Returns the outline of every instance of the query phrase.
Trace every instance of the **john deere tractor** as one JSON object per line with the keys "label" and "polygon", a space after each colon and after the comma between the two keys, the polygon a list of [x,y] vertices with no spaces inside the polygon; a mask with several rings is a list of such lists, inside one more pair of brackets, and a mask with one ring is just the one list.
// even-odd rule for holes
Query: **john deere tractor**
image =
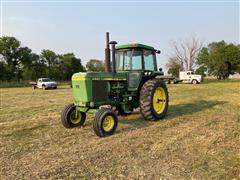
{"label": "john deere tractor", "polygon": [[[167,115],[169,98],[166,84],[160,78],[163,74],[161,67],[158,71],[157,66],[156,54],[161,52],[150,46],[139,44],[129,44],[116,46],[117,42],[113,41],[109,42],[109,32],[106,36],[105,63],[105,72],[81,72],[73,74],[72,79],[72,84],[74,103],[67,105],[62,112],[61,117],[61,121],[64,127],[69,128],[79,127],[83,125],[85,121],[87,112],[88,113],[96,114],[93,121],[93,128],[97,136],[104,137],[112,135],[116,130],[118,123],[118,119],[117,115],[128,115],[135,109],[139,107],[142,115],[146,120],[156,121],[164,118]],[[110,50],[109,45],[111,45],[111,61],[110,58]]]}

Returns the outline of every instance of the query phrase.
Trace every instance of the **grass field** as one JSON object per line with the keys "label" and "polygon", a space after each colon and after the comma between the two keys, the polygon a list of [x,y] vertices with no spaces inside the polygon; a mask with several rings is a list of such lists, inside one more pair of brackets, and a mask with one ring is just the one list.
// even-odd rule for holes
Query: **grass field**
{"label": "grass field", "polygon": [[29,87],[23,88],[8,88],[1,89],[0,140],[0,179],[14,179],[51,178],[56,179],[69,178],[100,179],[104,178],[111,179],[123,179],[127,178],[138,179],[232,179],[240,179],[240,120],[239,116],[240,106],[240,81],[215,81],[197,85],[178,84],[174,85],[168,85],[170,100],[169,113],[164,121],[152,122],[144,121],[136,109],[133,115],[126,117],[119,117],[119,124],[116,135],[106,138],[99,138],[93,133],[91,121],[93,116],[89,116],[83,128],[69,129],[63,128],[60,122],[60,113],[63,107],[73,101],[70,86],[62,86],[55,90],[33,90]]}

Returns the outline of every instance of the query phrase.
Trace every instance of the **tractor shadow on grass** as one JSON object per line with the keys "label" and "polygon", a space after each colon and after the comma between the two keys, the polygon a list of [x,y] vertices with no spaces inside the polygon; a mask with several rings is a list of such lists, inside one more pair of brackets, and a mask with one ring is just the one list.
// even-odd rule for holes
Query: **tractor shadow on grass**
{"label": "tractor shadow on grass", "polygon": [[117,133],[127,132],[133,130],[147,127],[153,124],[153,122],[144,120],[144,119],[141,115],[139,108],[135,110],[134,111],[131,115],[125,116],[120,116],[118,117],[119,121],[119,127]]}
{"label": "tractor shadow on grass", "polygon": [[167,119],[171,119],[179,116],[192,114],[198,112],[199,112],[203,110],[211,108],[217,105],[221,105],[226,103],[226,101],[218,101],[208,100],[210,101],[203,100],[199,100],[191,103],[182,104],[170,105],[168,110],[168,114],[166,118]]}
{"label": "tractor shadow on grass", "polygon": [[[163,119],[163,121],[167,121],[179,116],[188,115],[208,109],[213,107],[217,105],[221,105],[227,102],[225,101],[213,101],[200,100],[190,103],[179,104],[173,105],[169,105],[168,113],[165,119]],[[118,133],[129,131],[136,129],[146,128],[147,127],[155,124],[156,122],[151,121],[147,121],[142,117],[138,107],[138,109],[134,111],[132,115],[128,116],[123,116],[119,117],[119,123],[120,127],[121,127],[119,132]]]}

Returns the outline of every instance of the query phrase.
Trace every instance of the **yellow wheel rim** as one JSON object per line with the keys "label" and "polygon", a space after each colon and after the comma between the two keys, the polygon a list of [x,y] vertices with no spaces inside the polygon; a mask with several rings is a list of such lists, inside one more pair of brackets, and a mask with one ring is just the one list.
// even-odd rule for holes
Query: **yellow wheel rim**
{"label": "yellow wheel rim", "polygon": [[160,87],[156,88],[156,89],[153,96],[153,108],[156,113],[159,114],[163,112],[165,108],[166,102],[166,95],[164,89],[161,87]]}
{"label": "yellow wheel rim", "polygon": [[115,122],[113,117],[110,115],[108,115],[104,118],[103,123],[103,130],[107,132],[108,132],[113,129],[114,125]]}
{"label": "yellow wheel rim", "polygon": [[76,114],[76,110],[75,110],[71,112],[70,116],[70,120],[72,124],[78,124],[79,123],[81,119],[81,115],[80,112],[77,112],[77,114]]}

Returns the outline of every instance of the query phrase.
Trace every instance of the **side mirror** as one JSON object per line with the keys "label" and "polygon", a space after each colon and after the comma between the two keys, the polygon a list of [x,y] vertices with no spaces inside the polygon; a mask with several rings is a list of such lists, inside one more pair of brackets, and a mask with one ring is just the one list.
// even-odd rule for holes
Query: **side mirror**
{"label": "side mirror", "polygon": [[156,50],[156,53],[159,54],[162,52],[160,50]]}
{"label": "side mirror", "polygon": [[159,71],[162,72],[162,68],[159,68]]}

